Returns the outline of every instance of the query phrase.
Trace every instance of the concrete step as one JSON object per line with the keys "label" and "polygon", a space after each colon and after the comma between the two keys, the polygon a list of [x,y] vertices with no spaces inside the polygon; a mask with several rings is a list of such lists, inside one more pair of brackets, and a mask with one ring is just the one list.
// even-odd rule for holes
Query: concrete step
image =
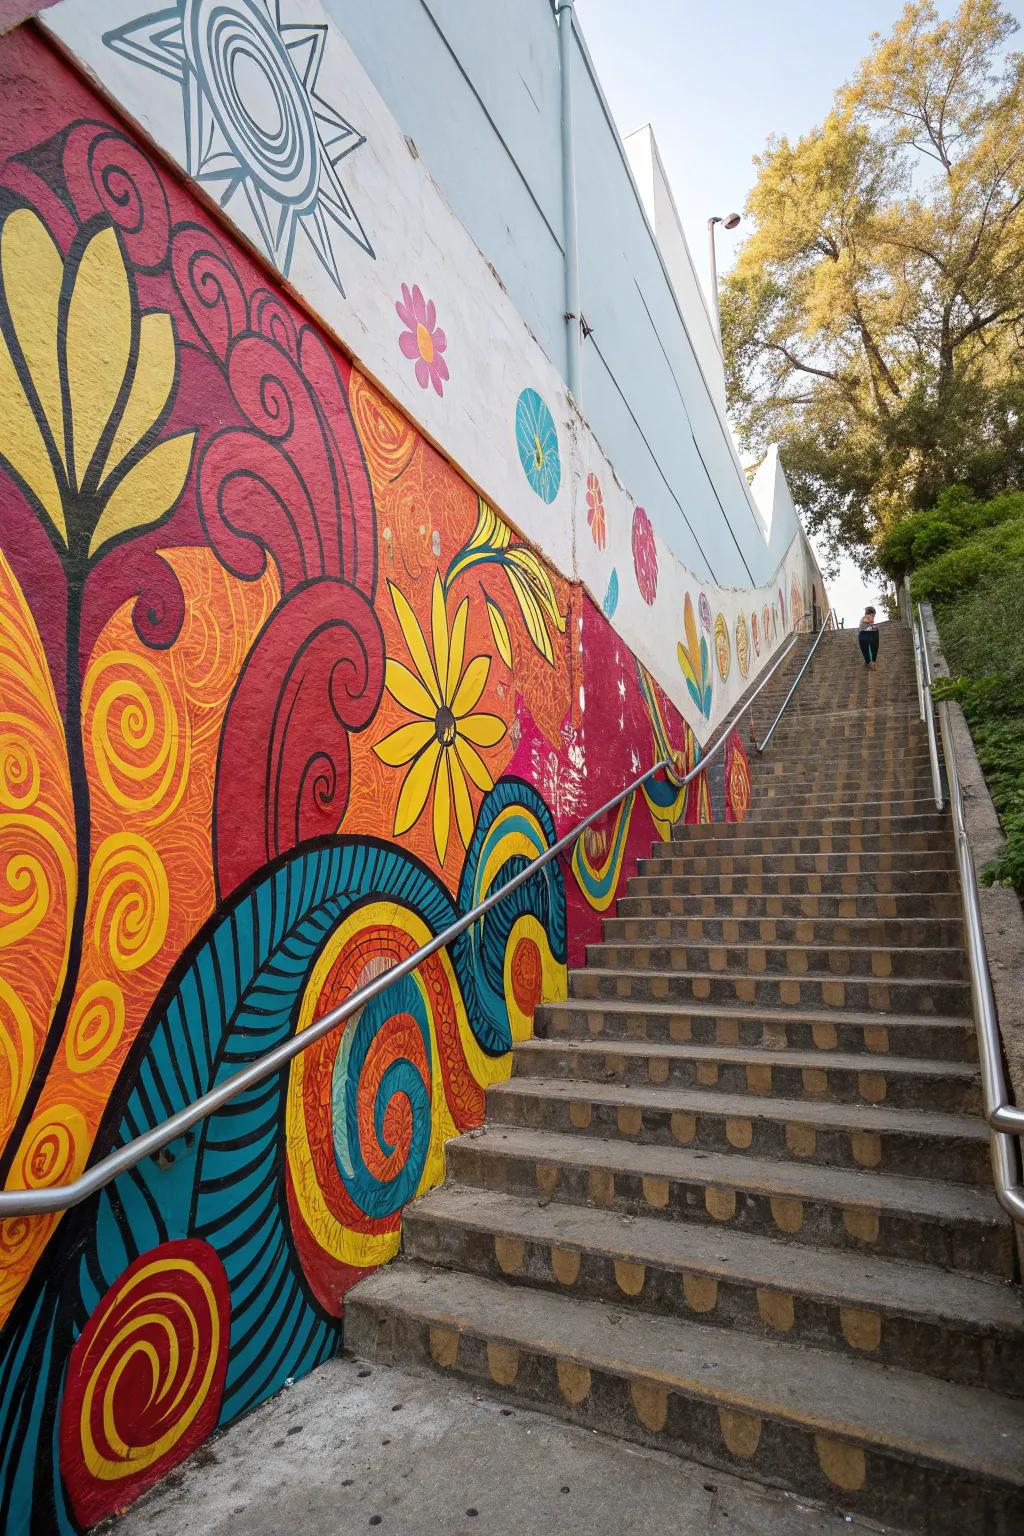
{"label": "concrete step", "polygon": [[955,868],[929,867],[908,871],[776,872],[759,870],[755,873],[718,870],[707,874],[694,872],[683,875],[636,875],[627,884],[627,896],[685,897],[708,894],[771,895],[838,894],[854,896],[886,895],[895,893],[912,901],[921,894],[960,894]]}
{"label": "concrete step", "polygon": [[963,946],[917,947],[846,945],[836,942],[828,943],[765,942],[733,943],[682,942],[674,944],[608,941],[585,946],[587,963],[602,970],[641,971],[709,971],[737,975],[797,975],[816,971],[846,978],[906,978],[965,979],[969,973]]}
{"label": "concrete step", "polygon": [[431,1191],[408,1210],[403,1227],[403,1251],[410,1259],[508,1282],[771,1337],[783,1336],[817,1347],[1019,1397],[1024,1391],[1024,1314],[1015,1291],[1010,1286],[929,1267],[833,1250],[803,1252],[795,1265],[791,1248],[769,1237],[596,1208],[543,1202],[471,1187],[447,1186]]}
{"label": "concrete step", "polygon": [[761,771],[798,780],[801,776],[812,776],[828,771],[871,770],[878,774],[903,772],[904,778],[918,773],[925,777],[930,771],[930,756],[926,738],[908,742],[905,732],[899,731],[887,739],[832,741],[830,734],[809,749],[806,737],[800,734],[790,743],[783,738],[773,740],[763,752],[756,754],[756,766]]}
{"label": "concrete step", "polygon": [[842,836],[899,836],[912,833],[927,833],[951,836],[949,818],[933,809],[904,814],[872,814],[853,811],[847,814],[836,814],[834,810],[816,815],[787,816],[781,803],[770,815],[757,815],[753,809],[742,822],[720,822],[698,825],[677,825],[667,846],[677,843],[689,847],[725,844],[766,836],[791,839],[804,837],[831,838]]}
{"label": "concrete step", "polygon": [[1024,1429],[1023,1402],[793,1344],[531,1289],[528,1306],[521,1288],[410,1262],[384,1268],[349,1295],[346,1322],[349,1348],[378,1361],[415,1360],[501,1391],[516,1401],[544,1404],[566,1418],[810,1495],[844,1503],[844,1508],[951,1536],[1015,1536],[1024,1521],[1024,1479],[1019,1452]]}
{"label": "concrete step", "polygon": [[727,1093],[829,1101],[849,1104],[864,1103],[974,1115],[981,1114],[980,1078],[976,1065],[887,1056],[883,1061],[864,1052],[829,1052],[687,1043],[654,1045],[646,1041],[626,1040],[602,1047],[585,1040],[535,1038],[513,1046],[515,1078],[554,1078],[567,1084],[576,1081],[714,1089]]}
{"label": "concrete step", "polygon": [[889,918],[905,921],[919,919],[961,922],[963,908],[957,892],[866,892],[856,895],[817,892],[793,893],[722,893],[706,890],[694,895],[646,897],[641,895],[625,895],[615,905],[616,918],[609,920],[644,918],[678,921],[693,918],[807,919],[824,921],[833,918],[875,920]]}
{"label": "concrete step", "polygon": [[955,874],[955,855],[952,847],[863,851],[822,851],[810,841],[805,848],[793,851],[793,845],[783,841],[778,850],[745,852],[741,843],[733,850],[710,853],[694,853],[679,845],[661,844],[657,856],[640,858],[637,867],[639,877],[705,874],[726,876],[755,874],[763,876],[788,873],[860,873],[870,875],[897,871],[910,875],[917,871],[943,869]]}
{"label": "concrete step", "polygon": [[771,1159],[608,1138],[490,1125],[447,1143],[448,1177],[452,1183],[499,1190],[533,1199],[589,1205],[635,1214],[658,1215],[696,1224],[767,1235],[793,1245],[794,1263],[799,1265],[805,1246],[874,1254],[1007,1281],[1016,1273],[1012,1228],[993,1195],[962,1184]]}
{"label": "concrete step", "polygon": [[932,1017],[917,1015],[879,1014],[873,1011],[752,1007],[748,1006],[657,1003],[623,1000],[589,1003],[568,999],[541,1005],[534,1020],[537,1034],[542,1037],[588,1038],[615,1041],[629,1038],[654,1043],[664,1042],[754,1046],[774,1050],[798,1049],[822,1051],[863,1052],[869,1057],[887,1058],[890,1053],[903,1057],[972,1062],[977,1059],[977,1036],[971,1016]]}
{"label": "concrete step", "polygon": [[873,857],[878,854],[929,851],[952,854],[953,846],[949,829],[886,831],[882,833],[801,831],[797,823],[787,830],[783,827],[759,827],[746,823],[720,824],[718,836],[703,836],[705,828],[695,828],[693,837],[680,834],[669,840],[653,844],[651,860],[688,862],[695,857],[713,858],[790,853],[859,853]]}
{"label": "concrete step", "polygon": [[[907,786],[901,785],[888,792],[857,789],[845,795],[823,795],[810,788],[800,792],[769,782],[762,784],[756,782],[749,812],[744,821],[730,824],[741,826],[797,816],[814,815],[822,817],[894,816],[924,814],[936,809],[930,778],[927,788],[916,794],[909,792]],[[678,830],[680,836],[696,828],[684,823]]]}
{"label": "concrete step", "polygon": [[980,1118],[919,1110],[894,1109],[883,1103],[839,1103],[807,1097],[787,1099],[712,1089],[518,1077],[487,1089],[487,1117],[489,1124],[639,1141],[648,1146],[682,1146],[698,1151],[738,1154],[760,1160],[800,1160],[817,1166],[873,1170],[901,1176],[932,1176],[981,1187],[991,1181],[987,1127]]}
{"label": "concrete step", "polygon": [[876,949],[887,944],[898,947],[949,948],[963,945],[963,924],[951,919],[898,917],[841,918],[835,915],[817,918],[802,916],[739,916],[665,917],[649,914],[642,916],[619,916],[605,919],[602,932],[608,944],[625,944],[686,941],[705,944],[770,943],[818,945],[835,943],[840,946]]}
{"label": "concrete step", "polygon": [[807,972],[799,975],[729,974],[673,970],[631,972],[590,968],[569,973],[569,996],[575,999],[674,1002],[687,1005],[697,1002],[731,1005],[739,1003],[771,1008],[791,1005],[800,1008],[950,1015],[965,1016],[970,1006],[970,986],[966,980],[837,977],[828,972]]}

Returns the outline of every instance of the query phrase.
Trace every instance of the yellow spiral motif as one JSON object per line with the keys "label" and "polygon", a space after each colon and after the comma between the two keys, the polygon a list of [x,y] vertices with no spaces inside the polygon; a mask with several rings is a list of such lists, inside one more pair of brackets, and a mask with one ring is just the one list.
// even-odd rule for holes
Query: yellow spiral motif
{"label": "yellow spiral motif", "polygon": [[27,851],[21,850],[12,853],[0,867],[0,950],[29,936],[43,919],[50,905],[50,889],[45,867],[39,858]]}
{"label": "yellow spiral motif", "polygon": [[34,1053],[33,1031],[30,1016],[22,999],[9,982],[0,976],[0,1123],[6,1123],[19,1107],[30,1076]]}
{"label": "yellow spiral motif", "polygon": [[30,1274],[45,1246],[56,1222],[55,1216],[31,1217],[7,1217],[0,1222],[0,1326],[5,1322],[25,1282],[26,1276]]}
{"label": "yellow spiral motif", "polygon": [[76,1074],[89,1072],[106,1061],[121,1041],[125,1025],[125,999],[121,988],[112,980],[101,978],[94,981],[76,998],[65,1041],[65,1059],[70,1070]]}
{"label": "yellow spiral motif", "polygon": [[[135,1471],[160,1459],[185,1434],[208,1395],[219,1353],[219,1317],[214,1290],[207,1276],[195,1265],[178,1261],[139,1271],[115,1299],[122,1313],[117,1331],[105,1345],[86,1388],[81,1419],[86,1463],[94,1476],[112,1481],[125,1476],[127,1462]],[[169,1427],[145,1444],[129,1443],[115,1421],[114,1405],[118,1384],[127,1372],[142,1369],[149,1378],[148,1403],[164,1405],[171,1420]],[[189,1312],[186,1298],[176,1287],[185,1276],[192,1280],[205,1305],[201,1318]],[[180,1356],[179,1333],[172,1311],[181,1311],[187,1334],[196,1346],[190,1357]],[[101,1450],[92,1433],[94,1421],[102,1424],[107,1445]],[[167,1273],[166,1281],[153,1291],[154,1271]],[[171,1419],[171,1410],[185,1402],[180,1415]],[[117,1361],[108,1376],[104,1369],[113,1358]],[[102,1401],[97,1401],[102,1382]]]}
{"label": "yellow spiral motif", "polygon": [[165,867],[153,846],[140,836],[130,833],[117,833],[105,839],[94,856],[90,902],[94,945],[101,952],[105,951],[118,971],[135,971],[147,964],[159,951],[166,935],[169,913],[169,888]]}
{"label": "yellow spiral motif", "polygon": [[94,658],[88,669],[83,690],[83,713],[97,776],[110,799],[121,811],[157,813],[148,819],[155,826],[171,815],[181,800],[187,777],[188,749],[188,722],[179,720],[169,691],[159,671],[148,658],[125,650],[112,650]]}
{"label": "yellow spiral motif", "polygon": [[[11,811],[20,811],[31,807],[38,798],[41,779],[38,757],[30,748],[23,735],[13,729],[0,729],[0,806]],[[10,716],[0,716],[0,721],[10,725],[15,723]]]}
{"label": "yellow spiral motif", "polygon": [[77,1108],[66,1103],[58,1103],[41,1112],[28,1127],[20,1163],[20,1180],[16,1187],[29,1189],[50,1187],[76,1176],[87,1152],[88,1133],[84,1117]]}
{"label": "yellow spiral motif", "polygon": [[0,814],[0,950],[29,936],[49,914],[54,904],[54,886],[63,894],[74,889],[75,873],[69,844],[61,829],[40,815],[22,812]]}
{"label": "yellow spiral motif", "polygon": [[197,1447],[216,1425],[223,1390],[230,1305],[225,1271],[213,1249],[197,1239],[169,1241],[139,1257],[101,1297],[70,1353],[59,1425],[61,1469],[78,1525],[89,1527],[132,1499]]}

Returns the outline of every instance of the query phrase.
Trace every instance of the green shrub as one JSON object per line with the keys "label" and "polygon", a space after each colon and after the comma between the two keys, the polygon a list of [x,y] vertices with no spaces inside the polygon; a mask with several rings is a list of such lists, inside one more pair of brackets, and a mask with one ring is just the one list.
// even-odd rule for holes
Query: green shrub
{"label": "green shrub", "polygon": [[1024,893],[1024,493],[1010,490],[981,503],[965,486],[953,486],[940,495],[934,508],[908,516],[889,530],[878,546],[878,560],[884,572],[898,582],[909,574],[912,598],[931,601],[947,661],[955,677],[935,684],[936,696],[956,698],[963,708],[985,777],[1007,839],[1002,855],[984,871],[985,881],[1011,884]]}
{"label": "green shrub", "polygon": [[962,531],[954,522],[938,517],[932,517],[922,523],[915,533],[911,545],[911,556],[913,564],[916,568],[951,549],[962,540]]}
{"label": "green shrub", "polygon": [[910,584],[912,597],[916,601],[942,602],[974,585],[993,563],[993,554],[978,541],[949,550],[913,572]]}
{"label": "green shrub", "polygon": [[985,883],[1011,884],[1024,891],[1024,682],[997,677],[974,679],[960,678],[938,681],[934,687],[935,696],[954,698],[961,703],[988,788],[999,813],[1006,841],[1002,854],[986,866],[982,877]]}

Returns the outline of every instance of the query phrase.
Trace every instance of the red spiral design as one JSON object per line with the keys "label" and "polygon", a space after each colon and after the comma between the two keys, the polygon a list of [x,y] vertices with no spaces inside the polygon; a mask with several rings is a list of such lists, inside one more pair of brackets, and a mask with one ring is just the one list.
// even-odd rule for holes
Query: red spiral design
{"label": "red spiral design", "polygon": [[188,1455],[211,1433],[217,1423],[227,1363],[230,1303],[226,1276],[216,1252],[205,1242],[189,1239],[165,1243],[139,1257],[103,1295],[70,1353],[59,1423],[60,1469],[77,1520],[86,1528],[133,1500]]}

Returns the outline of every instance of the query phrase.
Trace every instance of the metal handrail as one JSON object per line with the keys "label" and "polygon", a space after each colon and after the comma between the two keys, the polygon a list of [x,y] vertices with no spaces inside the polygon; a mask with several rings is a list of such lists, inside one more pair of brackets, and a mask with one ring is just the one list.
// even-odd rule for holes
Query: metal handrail
{"label": "metal handrail", "polygon": [[[984,1117],[989,1128],[991,1160],[996,1197],[1015,1222],[1024,1224],[1024,1186],[1021,1176],[1021,1154],[1017,1139],[1024,1134],[1024,1112],[1013,1104],[1006,1081],[998,1019],[982,926],[979,889],[964,814],[964,798],[956,761],[949,700],[939,702],[940,727],[953,823],[955,848],[964,914],[972,998],[979,1049]],[[926,719],[931,723],[930,748],[934,735],[934,707],[927,642],[919,609],[911,607],[911,621],[915,634],[915,665],[920,668],[918,679],[927,696]],[[938,766],[936,753],[933,780]]]}
{"label": "metal handrail", "polygon": [[760,744],[756,749],[759,753],[763,752],[773,734],[813,657],[818,646],[827,630],[835,625],[834,614],[834,609],[830,608],[828,615],[810,649],[766,735]]}
{"label": "metal handrail", "polygon": [[915,617],[913,604],[910,594],[909,579],[904,578],[904,591],[912,636],[914,653],[916,683],[917,687],[920,717],[924,723],[926,715],[923,669],[921,659],[921,639]]}
{"label": "metal handrail", "polygon": [[146,1158],[161,1150],[236,1096],[283,1069],[292,1060],[456,938],[576,842],[581,834],[659,772],[666,771],[678,788],[683,788],[699,775],[719,753],[740,720],[792,650],[798,637],[794,635],[755,689],[724,723],[719,737],[689,772],[677,779],[672,760],[663,758],[598,808],[472,910],[401,961],[349,995],[344,1002],[156,1126],[105,1156],[71,1182],[42,1189],[0,1190],[0,1217],[49,1214],[75,1207]]}
{"label": "metal handrail", "polygon": [[915,613],[912,605],[911,612],[915,641],[915,666],[917,670],[919,694],[923,703],[923,715],[927,731],[930,766],[935,803],[939,812],[946,808],[938,746],[930,662],[919,610]]}

